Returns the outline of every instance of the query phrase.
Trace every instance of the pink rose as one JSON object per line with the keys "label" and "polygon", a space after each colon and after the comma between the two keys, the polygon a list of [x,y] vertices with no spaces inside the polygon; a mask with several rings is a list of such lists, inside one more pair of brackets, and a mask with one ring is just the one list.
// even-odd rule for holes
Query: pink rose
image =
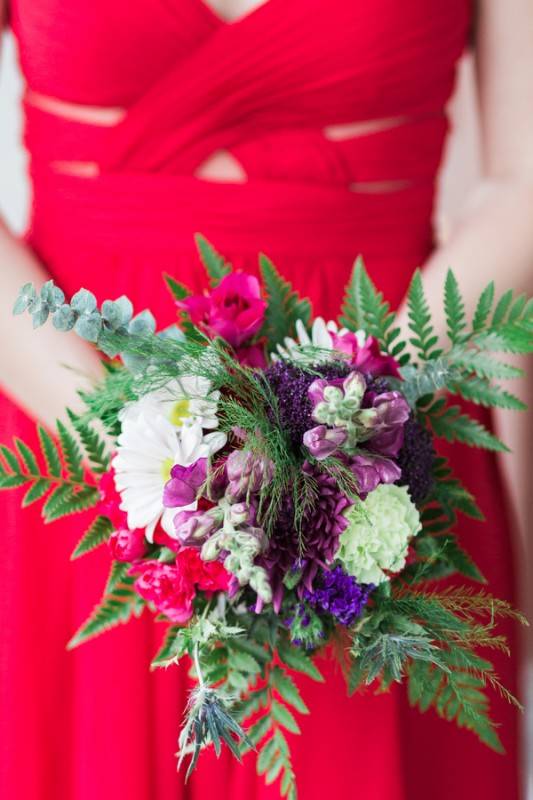
{"label": "pink rose", "polygon": [[141,558],[146,554],[146,542],[144,530],[140,529],[130,530],[124,527],[119,529],[112,533],[109,542],[109,546],[111,553],[113,559],[124,562],[131,562]]}
{"label": "pink rose", "polygon": [[238,348],[256,335],[262,326],[265,314],[266,304],[261,298],[260,286],[256,277],[243,272],[235,272],[225,276],[209,294],[189,296],[177,304],[186,311],[194,324],[201,328],[211,337],[221,337],[233,347]]}
{"label": "pink rose", "polygon": [[142,571],[135,583],[136,591],[147,601],[153,603],[157,610],[166,615],[172,622],[182,624],[187,623],[193,613],[193,603],[195,595],[194,584],[187,579],[176,565],[166,564],[156,561],[147,561],[142,564]]}
{"label": "pink rose", "polygon": [[380,353],[379,344],[375,338],[371,336],[367,337],[363,345],[360,345],[355,333],[350,332],[340,335],[332,333],[333,348],[350,356],[350,364],[362,373],[377,376],[389,375],[400,379],[397,361],[391,356]]}

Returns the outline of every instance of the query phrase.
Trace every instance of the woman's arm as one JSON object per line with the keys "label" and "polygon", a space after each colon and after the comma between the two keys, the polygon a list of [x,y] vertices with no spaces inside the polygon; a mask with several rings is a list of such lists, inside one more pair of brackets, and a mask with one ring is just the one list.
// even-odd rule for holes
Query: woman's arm
{"label": "woman's arm", "polygon": [[[65,405],[76,409],[80,403],[75,390],[83,383],[83,378],[61,365],[68,365],[94,378],[99,375],[101,367],[95,351],[74,335],[56,332],[51,326],[46,326],[37,334],[32,330],[30,316],[13,317],[12,308],[19,289],[24,284],[31,281],[40,286],[49,276],[28,248],[15,237],[0,220],[0,340],[3,344],[0,348],[0,378],[2,389],[16,400],[33,416],[50,425],[63,414]],[[0,36],[5,5],[4,0],[0,0]]]}
{"label": "woman's arm", "polygon": [[[475,34],[475,50],[482,143],[483,177],[460,213],[448,239],[430,258],[424,269],[424,283],[439,334],[443,336],[445,328],[442,304],[444,280],[448,268],[452,267],[464,292],[467,309],[471,314],[481,289],[493,278],[499,291],[510,288],[531,293],[533,288],[533,3],[529,0],[514,0],[510,4],[495,0],[480,0]],[[498,412],[497,419],[501,434],[513,451],[513,455],[503,460],[515,506],[525,533],[528,513],[531,509],[531,419],[513,412]],[[532,375],[529,379],[511,387],[526,401],[532,402]],[[406,329],[406,311],[403,307],[399,314],[402,325]]]}

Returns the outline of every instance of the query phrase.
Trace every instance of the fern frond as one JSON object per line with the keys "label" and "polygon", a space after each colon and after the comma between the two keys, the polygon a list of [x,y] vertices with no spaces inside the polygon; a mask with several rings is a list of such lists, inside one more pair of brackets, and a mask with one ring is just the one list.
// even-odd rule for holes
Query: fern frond
{"label": "fern frond", "polygon": [[224,277],[231,272],[231,266],[225,260],[205,238],[199,234],[195,234],[195,240],[202,262],[206,270],[212,287],[216,287]]}
{"label": "fern frond", "polygon": [[71,556],[71,560],[76,559],[95,549],[108,540],[114,528],[112,521],[106,516],[99,514],[91,523],[78,543]]}
{"label": "fern frond", "polygon": [[260,267],[268,302],[265,317],[265,322],[260,335],[267,337],[270,350],[272,350],[287,337],[293,337],[295,333],[296,320],[300,320],[308,328],[311,318],[311,303],[306,299],[302,299],[289,283],[282,278],[274,265],[265,255],[260,254]]}
{"label": "fern frond", "polygon": [[467,323],[464,304],[457,281],[452,271],[448,269],[445,282],[445,296],[444,303],[447,327],[447,335],[452,344],[462,342]]}
{"label": "fern frond", "polygon": [[425,298],[420,269],[414,273],[408,292],[407,301],[409,327],[413,335],[410,341],[417,350],[419,358],[425,361],[438,357],[442,354],[441,350],[435,348],[438,342],[438,338],[435,334],[427,301]]}

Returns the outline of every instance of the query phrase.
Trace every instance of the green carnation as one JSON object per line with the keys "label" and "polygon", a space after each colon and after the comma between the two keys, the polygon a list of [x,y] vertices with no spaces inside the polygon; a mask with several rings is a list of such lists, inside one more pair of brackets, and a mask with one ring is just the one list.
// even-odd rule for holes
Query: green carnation
{"label": "green carnation", "polygon": [[349,523],[340,538],[340,546],[336,556],[342,563],[347,573],[354,576],[358,582],[365,584],[379,584],[389,579],[387,573],[398,573],[404,566],[410,539],[421,530],[420,516],[418,510],[411,500],[406,487],[382,484],[367,496],[365,501],[349,507],[344,513]]}

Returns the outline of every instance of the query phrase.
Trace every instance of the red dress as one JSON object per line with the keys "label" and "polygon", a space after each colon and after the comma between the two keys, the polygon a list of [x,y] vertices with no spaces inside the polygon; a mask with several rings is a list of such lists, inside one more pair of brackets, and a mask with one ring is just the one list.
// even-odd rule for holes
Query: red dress
{"label": "red dress", "polygon": [[[269,0],[237,22],[225,23],[200,0],[12,0],[11,25],[19,43],[22,68],[31,90],[77,104],[127,107],[126,119],[113,129],[66,121],[26,103],[26,144],[30,153],[33,202],[28,242],[68,294],[83,285],[103,299],[127,293],[139,309],[148,306],[167,324],[175,314],[160,277],[164,270],[199,290],[205,282],[192,242],[195,231],[203,233],[236,266],[256,271],[257,251],[265,251],[302,293],[313,298],[315,313],[334,318],[355,256],[362,252],[373,277],[394,305],[401,300],[414,268],[425,261],[433,245],[431,220],[435,180],[447,127],[444,108],[453,88],[456,63],[468,40],[470,0]],[[176,771],[174,753],[186,688],[186,667],[153,674],[147,668],[161,632],[148,615],[68,654],[64,644],[98,599],[109,564],[104,549],[72,565],[68,557],[80,533],[77,519],[44,529],[34,508],[20,512],[16,492],[2,497],[3,551],[0,563],[1,797],[7,800],[207,800],[264,800],[280,796],[277,786],[265,788],[249,755],[242,767],[225,756],[218,761],[209,753],[186,787]],[[328,682],[320,686],[302,678],[301,690],[313,713],[302,721],[303,737],[292,737],[302,800],[361,797],[367,800],[497,800],[518,798],[515,713],[495,698],[494,710],[508,754],[499,757],[430,712],[423,716],[408,710],[403,688],[375,698],[371,691],[348,700],[339,672],[327,661]],[[457,468],[479,500],[489,522],[461,524],[460,533],[498,595],[512,598],[512,569],[506,504],[495,460],[487,454],[457,448]],[[193,177],[196,167],[219,148],[229,150],[248,174],[246,183],[224,184]],[[385,120],[380,130],[340,142],[324,134],[324,127],[367,120]],[[6,399],[0,411],[2,441],[13,431],[31,439],[32,423]],[[55,161],[98,161],[101,175],[86,179],[63,174]],[[514,688],[513,664],[502,664],[503,678]]]}

